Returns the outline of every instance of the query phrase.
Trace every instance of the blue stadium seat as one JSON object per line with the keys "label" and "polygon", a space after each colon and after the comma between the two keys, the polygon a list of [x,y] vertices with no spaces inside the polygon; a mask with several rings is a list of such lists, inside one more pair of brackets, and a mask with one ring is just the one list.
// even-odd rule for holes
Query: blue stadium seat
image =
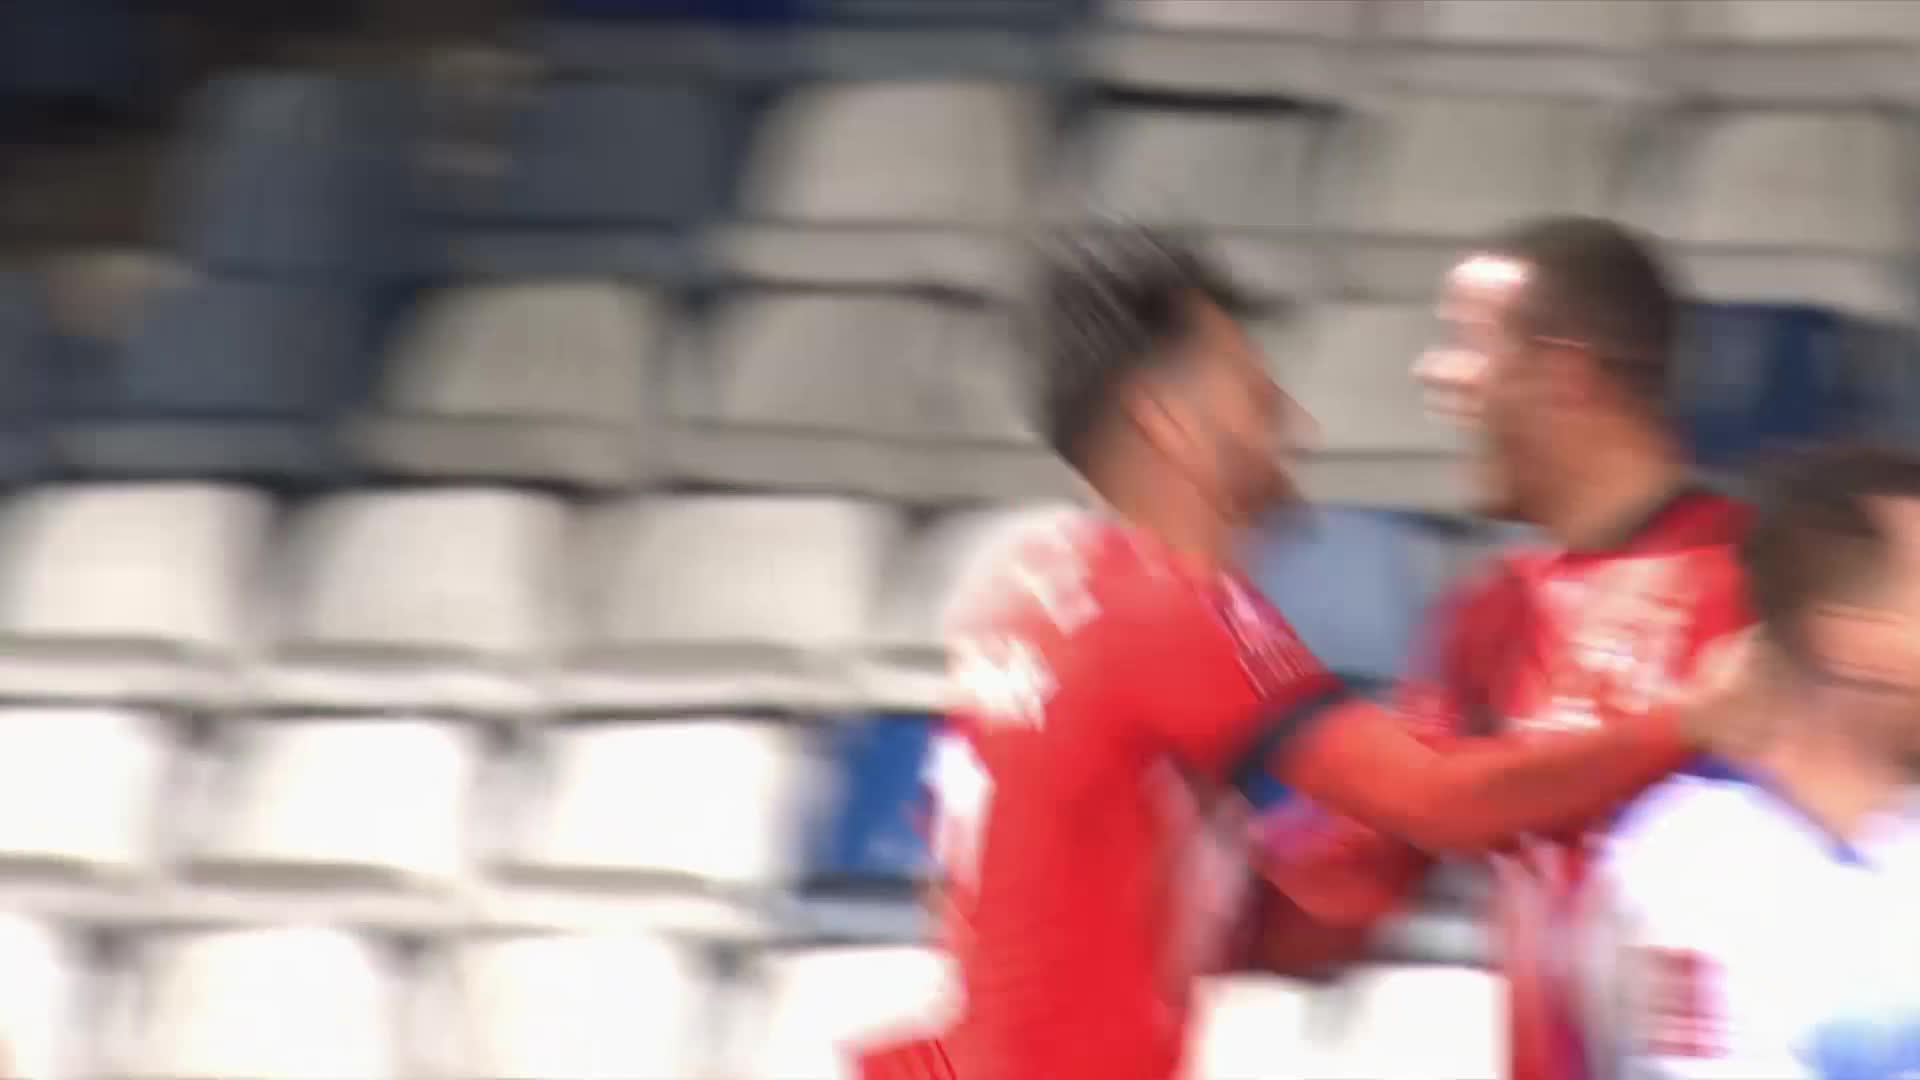
{"label": "blue stadium seat", "polygon": [[[555,82],[536,88],[501,121],[501,145],[477,148],[498,155],[499,168],[468,175],[441,174],[424,177],[422,206],[447,246],[443,261],[454,269],[527,273],[582,271],[621,272],[651,276],[671,273],[684,256],[682,231],[707,219],[729,201],[732,169],[745,133],[745,112],[723,94],[689,85]],[[449,110],[494,108],[490,103],[452,102]]]}
{"label": "blue stadium seat", "polygon": [[211,87],[196,105],[198,132],[182,175],[178,227],[182,248],[196,263],[216,269],[274,273],[363,272],[377,269],[396,255],[394,221],[399,171],[398,121],[404,98],[397,86],[375,80],[299,74],[264,74],[227,79]]}
{"label": "blue stadium seat", "polygon": [[1399,675],[1411,651],[1426,605],[1439,584],[1434,550],[1440,542],[1416,516],[1390,512],[1324,507],[1303,522],[1270,530],[1259,539],[1251,561],[1254,579],[1325,664],[1364,689],[1387,685]]}
{"label": "blue stadium seat", "polygon": [[1694,458],[1708,467],[1737,467],[1776,447],[1866,430],[1873,427],[1865,398],[1867,370],[1896,335],[1880,324],[1808,305],[1730,304],[1697,305],[1691,312],[1688,368],[1679,387],[1678,408]]}
{"label": "blue stadium seat", "polygon": [[925,816],[929,807],[922,772],[938,719],[924,714],[884,714],[865,718],[834,731],[831,753],[838,776],[837,794],[815,839],[808,876],[815,891],[903,894],[928,874],[930,857],[924,834]]}
{"label": "blue stadium seat", "polygon": [[359,396],[367,382],[364,315],[356,294],[339,288],[214,279],[156,292],[145,301],[129,342],[84,383],[64,385],[65,412],[54,441],[58,464],[80,472],[121,476],[208,475],[293,479],[322,477],[338,467],[339,455],[331,422],[342,407]]}

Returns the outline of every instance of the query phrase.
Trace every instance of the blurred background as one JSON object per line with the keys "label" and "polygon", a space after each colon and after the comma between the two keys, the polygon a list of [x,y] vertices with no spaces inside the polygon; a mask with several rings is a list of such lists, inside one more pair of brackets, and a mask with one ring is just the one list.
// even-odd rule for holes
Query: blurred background
{"label": "blurred background", "polygon": [[[1240,274],[1276,371],[1328,433],[1304,474],[1326,509],[1304,531],[1261,538],[1253,559],[1262,583],[1333,666],[1368,686],[1394,678],[1428,597],[1507,534],[1463,514],[1459,437],[1425,418],[1407,367],[1432,338],[1431,290],[1464,243],[1520,216],[1565,211],[1619,215],[1660,235],[1695,299],[1674,407],[1703,466],[1729,482],[1764,448],[1842,433],[1914,438],[1920,4],[1906,0],[365,0],[0,0],[0,661],[0,1062],[16,1076],[820,1079],[839,1075],[838,1040],[940,1014],[944,976],[919,914],[921,768],[941,686],[938,615],[949,589],[1001,536],[1075,491],[1030,435],[1007,316],[1035,230],[1115,214],[1200,235]],[[1376,964],[1330,987],[1246,977],[1216,984],[1198,1054],[1203,1077],[1494,1077],[1500,1042],[1474,874],[1455,870],[1380,943]]]}

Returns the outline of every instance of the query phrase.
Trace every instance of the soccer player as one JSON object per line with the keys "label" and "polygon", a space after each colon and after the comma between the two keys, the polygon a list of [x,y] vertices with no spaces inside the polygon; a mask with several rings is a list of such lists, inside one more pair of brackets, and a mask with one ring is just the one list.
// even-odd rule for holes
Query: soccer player
{"label": "soccer player", "polygon": [[1223,961],[1246,853],[1209,845],[1218,814],[1233,824],[1235,782],[1267,770],[1307,796],[1434,849],[1474,848],[1521,829],[1567,829],[1665,775],[1694,752],[1676,713],[1642,708],[1614,717],[1610,699],[1594,702],[1607,722],[1523,743],[1496,741],[1439,755],[1387,711],[1350,699],[1236,570],[1231,557],[1243,529],[1289,497],[1282,447],[1291,406],[1233,315],[1233,294],[1208,265],[1178,243],[1146,231],[1119,230],[1071,247],[1047,271],[1036,315],[1047,437],[1097,494],[1103,509],[1037,532],[1015,549],[953,621],[955,704],[943,760],[935,847],[945,872],[948,941],[961,973],[963,1012],[937,1054],[896,1045],[870,1065],[919,1068],[970,1080],[1169,1080],[1181,1066],[1193,976]]}
{"label": "soccer player", "polygon": [[[1735,549],[1751,515],[1744,506],[1696,486],[1664,409],[1678,309],[1669,282],[1646,244],[1615,223],[1578,217],[1528,222],[1494,238],[1451,270],[1438,311],[1452,340],[1421,358],[1415,370],[1441,408],[1477,432],[1479,485],[1488,515],[1537,525],[1548,542],[1500,555],[1438,607],[1423,655],[1396,697],[1411,730],[1442,752],[1538,740],[1610,723],[1662,699],[1668,688],[1686,682],[1708,647],[1748,623]],[[1508,982],[1509,1080],[1578,1080],[1584,1073],[1579,996],[1567,947],[1588,862],[1588,841],[1618,808],[1590,805],[1585,817],[1568,813],[1563,828],[1481,833],[1479,851],[1490,854],[1497,887],[1498,954]],[[1267,878],[1307,911],[1330,926],[1364,927],[1406,901],[1430,859],[1419,837],[1396,837],[1304,807],[1284,807],[1269,824]],[[1586,793],[1567,790],[1568,809]]]}
{"label": "soccer player", "polygon": [[1835,448],[1804,456],[1780,468],[1767,492],[1743,553],[1748,585],[1763,626],[1749,675],[1767,739],[1734,778],[1675,777],[1644,795],[1623,815],[1602,856],[1595,885],[1614,913],[1617,991],[1599,1003],[1617,1006],[1618,1038],[1599,1073],[1651,1080],[1720,1077],[1765,1080],[1894,1080],[1920,1075],[1920,779],[1920,460],[1866,449]]}

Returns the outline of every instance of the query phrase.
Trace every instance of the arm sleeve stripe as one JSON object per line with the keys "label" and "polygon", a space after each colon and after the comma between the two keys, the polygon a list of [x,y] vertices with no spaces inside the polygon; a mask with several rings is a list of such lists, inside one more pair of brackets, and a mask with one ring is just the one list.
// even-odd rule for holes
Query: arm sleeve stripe
{"label": "arm sleeve stripe", "polygon": [[1262,721],[1253,742],[1228,774],[1236,790],[1247,792],[1268,772],[1270,759],[1292,741],[1304,733],[1322,716],[1351,697],[1351,691],[1344,683],[1335,684],[1305,698],[1273,710]]}

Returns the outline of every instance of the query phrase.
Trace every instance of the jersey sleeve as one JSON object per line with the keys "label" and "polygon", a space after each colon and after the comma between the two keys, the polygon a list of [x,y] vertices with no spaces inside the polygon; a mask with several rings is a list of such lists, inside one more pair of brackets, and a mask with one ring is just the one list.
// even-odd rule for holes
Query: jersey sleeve
{"label": "jersey sleeve", "polygon": [[[1293,800],[1274,809],[1260,825],[1257,854],[1264,877],[1316,918],[1338,926],[1368,926],[1402,908],[1413,897],[1433,858],[1403,839],[1306,800]],[[1456,590],[1436,604],[1410,674],[1394,692],[1395,712],[1414,737],[1437,750],[1447,749],[1475,728],[1480,699],[1474,661],[1479,643],[1502,610],[1502,591],[1512,577],[1499,568]]]}
{"label": "jersey sleeve", "polygon": [[[1780,998],[1778,980],[1770,977],[1766,940],[1743,941],[1727,911],[1739,909],[1740,899],[1715,886],[1728,877],[1712,869],[1714,855],[1726,847],[1712,835],[1724,829],[1695,827],[1702,819],[1661,812],[1672,791],[1665,785],[1652,791],[1630,817],[1638,821],[1609,838],[1590,884],[1592,947],[1585,1004],[1596,1078],[1627,1080],[1815,1080],[1797,1051],[1795,1026],[1770,1006]],[[1669,783],[1678,789],[1692,782],[1684,778]]]}
{"label": "jersey sleeve", "polygon": [[1170,752],[1187,767],[1215,780],[1233,780],[1262,764],[1271,753],[1301,733],[1345,695],[1342,686],[1283,621],[1263,615],[1250,599],[1243,606],[1170,580],[1156,584],[1151,595],[1137,596],[1116,614],[1104,660],[1129,692],[1125,699],[1136,732],[1153,750]]}

